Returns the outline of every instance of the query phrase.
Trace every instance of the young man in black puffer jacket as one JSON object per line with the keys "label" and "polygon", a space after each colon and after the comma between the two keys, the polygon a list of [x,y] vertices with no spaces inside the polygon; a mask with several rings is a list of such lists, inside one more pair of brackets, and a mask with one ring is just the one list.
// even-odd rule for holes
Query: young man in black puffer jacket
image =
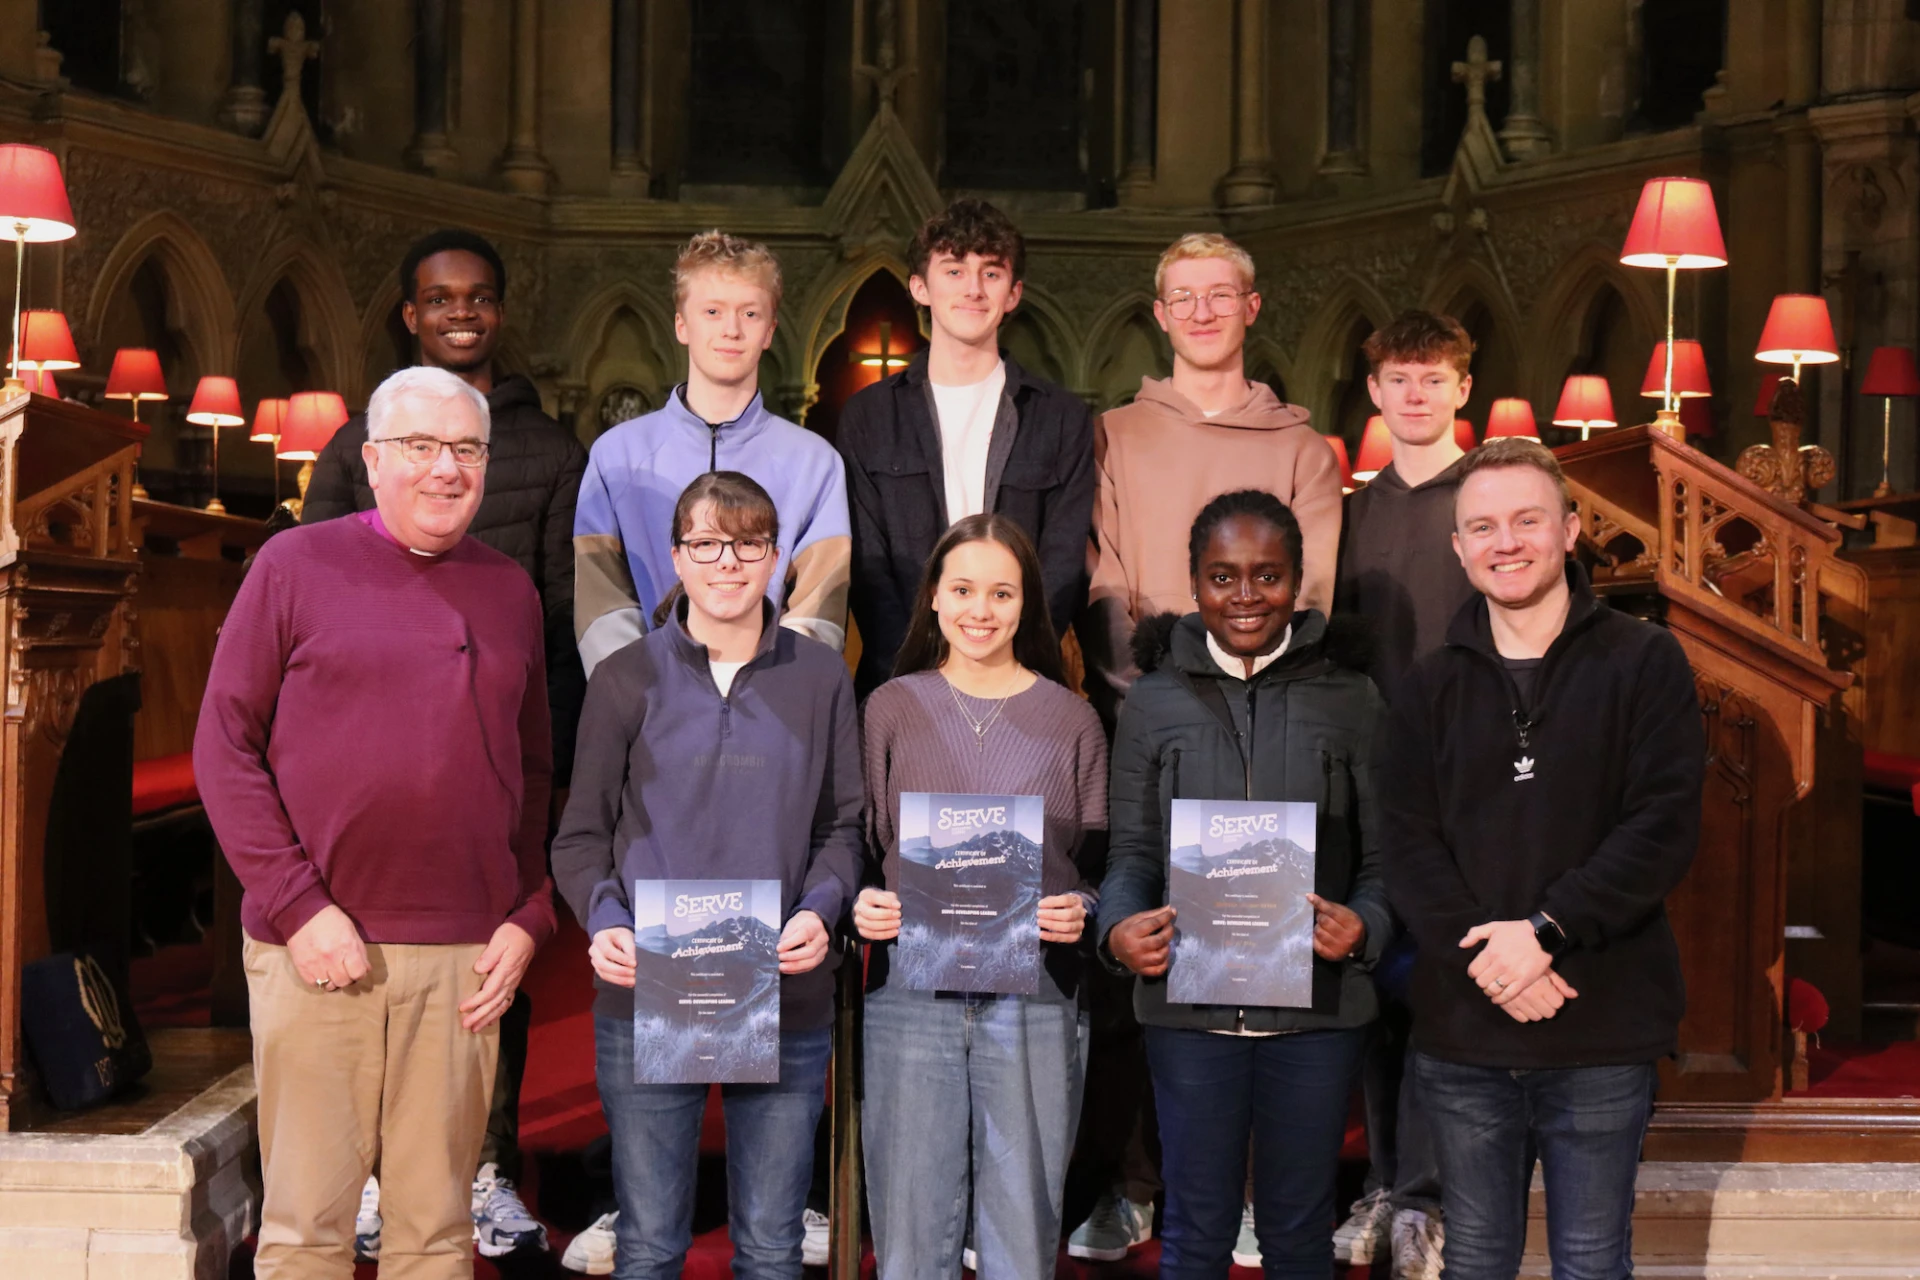
{"label": "young man in black puffer jacket", "polygon": [[[533,579],[543,606],[549,706],[552,719],[555,813],[564,803],[586,680],[573,636],[573,529],[576,500],[587,457],[584,447],[543,411],[535,384],[522,375],[499,377],[493,358],[505,324],[505,267],[494,245],[470,232],[443,229],[418,241],[402,260],[403,318],[418,340],[421,364],[449,370],[476,388],[489,400],[491,428],[483,497],[468,533],[518,562]],[[513,1188],[519,1172],[517,1112],[531,1019],[531,1001],[521,992],[501,1022],[501,1062],[474,1199],[479,1250],[487,1257],[546,1247],[545,1231],[527,1213]],[[368,437],[364,413],[343,424],[317,459],[301,513],[301,524],[311,524],[375,507],[361,448]],[[356,1247],[365,1257],[378,1257],[377,1195],[371,1181],[356,1228]]]}

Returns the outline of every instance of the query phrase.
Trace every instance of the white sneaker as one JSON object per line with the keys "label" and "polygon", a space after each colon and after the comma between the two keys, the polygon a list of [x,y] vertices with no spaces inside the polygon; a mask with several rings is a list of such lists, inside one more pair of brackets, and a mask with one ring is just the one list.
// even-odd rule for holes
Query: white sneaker
{"label": "white sneaker", "polygon": [[561,1261],[562,1266],[571,1271],[591,1275],[608,1275],[613,1271],[616,1251],[615,1226],[618,1212],[611,1212],[601,1216],[587,1228],[573,1238],[564,1252]]}
{"label": "white sneaker", "polygon": [[1406,1209],[1393,1214],[1391,1232],[1392,1280],[1440,1280],[1443,1270],[1444,1221],[1437,1215],[1430,1215],[1420,1210]]}
{"label": "white sneaker", "polygon": [[803,1210],[803,1234],[802,1261],[804,1266],[813,1267],[827,1266],[830,1249],[830,1220],[828,1216],[810,1209]]}
{"label": "white sneaker", "polygon": [[1130,1249],[1151,1239],[1152,1205],[1135,1205],[1117,1190],[1103,1195],[1096,1201],[1087,1220],[1069,1236],[1067,1250],[1069,1256],[1094,1261],[1117,1261],[1126,1257]]}
{"label": "white sneaker", "polygon": [[1349,1218],[1337,1228],[1333,1236],[1334,1257],[1337,1264],[1356,1267],[1368,1267],[1390,1245],[1390,1232],[1393,1215],[1387,1189],[1378,1189],[1365,1195],[1351,1205]]}
{"label": "white sneaker", "polygon": [[472,1183],[470,1210],[474,1226],[474,1237],[479,1253],[489,1258],[503,1257],[523,1249],[546,1253],[549,1249],[546,1228],[535,1219],[522,1201],[512,1180],[499,1175],[496,1163],[488,1162],[480,1167]]}
{"label": "white sneaker", "polygon": [[379,1186],[376,1178],[370,1175],[363,1187],[355,1222],[354,1254],[356,1262],[378,1262],[383,1224],[379,1211]]}
{"label": "white sneaker", "polygon": [[1250,1203],[1244,1205],[1239,1232],[1232,1253],[1232,1262],[1238,1266],[1257,1269],[1261,1267],[1261,1255],[1255,1229],[1253,1208]]}

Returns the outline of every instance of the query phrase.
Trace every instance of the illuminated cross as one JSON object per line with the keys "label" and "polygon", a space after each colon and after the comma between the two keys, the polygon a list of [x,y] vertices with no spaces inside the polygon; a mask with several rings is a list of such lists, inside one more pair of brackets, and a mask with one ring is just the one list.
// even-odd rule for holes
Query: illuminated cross
{"label": "illuminated cross", "polygon": [[881,369],[883,377],[887,372],[908,366],[907,349],[896,349],[891,346],[891,322],[882,320],[879,324],[879,350],[875,352],[850,351],[850,361],[859,365]]}
{"label": "illuminated cross", "polygon": [[1488,60],[1486,41],[1476,34],[1469,41],[1466,62],[1452,62],[1451,72],[1453,83],[1464,83],[1467,87],[1467,106],[1470,120],[1475,114],[1485,117],[1486,82],[1501,79],[1503,62]]}

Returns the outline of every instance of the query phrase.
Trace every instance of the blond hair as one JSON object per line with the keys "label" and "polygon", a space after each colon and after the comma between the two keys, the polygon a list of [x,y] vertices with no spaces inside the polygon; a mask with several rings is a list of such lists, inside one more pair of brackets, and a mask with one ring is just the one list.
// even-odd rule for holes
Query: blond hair
{"label": "blond hair", "polygon": [[1224,259],[1230,262],[1241,276],[1246,290],[1253,290],[1255,282],[1255,264],[1250,254],[1234,241],[1219,233],[1197,232],[1183,235],[1164,251],[1155,267],[1154,290],[1156,297],[1163,293],[1165,273],[1171,265],[1180,261],[1198,259]]}
{"label": "blond hair", "polygon": [[777,313],[783,294],[783,279],[778,260],[766,245],[715,229],[694,235],[681,250],[674,266],[674,302],[676,311],[684,304],[695,273],[709,269],[753,278],[770,292]]}

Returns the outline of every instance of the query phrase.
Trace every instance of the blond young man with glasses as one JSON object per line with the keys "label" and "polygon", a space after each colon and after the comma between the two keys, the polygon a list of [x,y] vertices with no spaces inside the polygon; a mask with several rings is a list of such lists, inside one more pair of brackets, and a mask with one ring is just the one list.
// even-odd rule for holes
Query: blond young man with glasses
{"label": "blond young man with glasses", "polygon": [[1110,724],[1136,673],[1128,647],[1136,620],[1164,611],[1192,612],[1186,538],[1198,510],[1223,492],[1252,488],[1272,492],[1295,513],[1304,534],[1304,569],[1299,594],[1301,608],[1330,608],[1341,515],[1340,477],[1332,451],[1310,425],[1307,409],[1283,402],[1267,384],[1248,380],[1245,370],[1246,335],[1262,309],[1253,260],[1243,248],[1218,233],[1190,233],[1167,248],[1156,267],[1154,316],[1171,341],[1173,370],[1169,379],[1145,378],[1133,402],[1102,414],[1096,426],[1095,451],[1098,491],[1094,514],[1095,556],[1087,623],[1080,629],[1090,671],[1089,692]]}
{"label": "blond young man with glasses", "polygon": [[497,1067],[501,1025],[536,948],[556,927],[544,852],[552,757],[540,598],[514,560],[467,535],[485,488],[490,422],[486,397],[450,371],[420,366],[393,375],[373,393],[361,454],[376,501],[373,510],[280,533],[261,550],[223,625],[195,734],[194,769],[217,838],[240,883],[265,1192],[254,1274],[263,1277],[346,1276],[354,1265],[356,1200],[377,1161],[384,1185],[381,1275],[449,1280],[472,1276],[471,1180],[479,1163]]}

